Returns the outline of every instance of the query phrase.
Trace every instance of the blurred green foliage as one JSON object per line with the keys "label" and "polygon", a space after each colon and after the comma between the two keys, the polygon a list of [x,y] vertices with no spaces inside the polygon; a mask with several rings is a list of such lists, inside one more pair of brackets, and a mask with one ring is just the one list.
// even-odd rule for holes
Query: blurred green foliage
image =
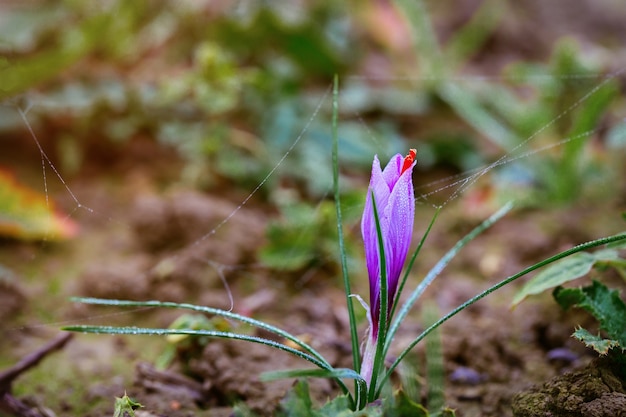
{"label": "blurred green foliage", "polygon": [[[372,47],[356,37],[361,23],[350,11],[350,5],[316,1],[303,5],[286,2],[248,2],[237,5],[206,5],[201,2],[129,2],[118,0],[95,4],[69,0],[55,3],[41,2],[41,8],[17,5],[5,8],[0,24],[5,28],[0,36],[0,98],[7,99],[31,91],[23,97],[37,107],[46,103],[46,117],[69,116],[75,121],[54,132],[63,168],[77,172],[84,162],[86,144],[107,139],[120,144],[145,135],[175,149],[185,160],[182,180],[207,187],[224,177],[250,187],[267,174],[301,134],[307,136],[306,145],[296,147],[280,171],[269,180],[278,183],[286,176],[296,176],[309,194],[322,196],[329,178],[328,145],[328,106],[321,107],[324,116],[311,119],[332,74],[355,73]],[[556,47],[550,64],[522,62],[506,69],[501,82],[456,82],[453,78],[484,46],[510,8],[505,2],[485,0],[443,44],[435,32],[427,3],[397,0],[395,5],[414,33],[416,73],[423,75],[423,84],[408,90],[393,84],[381,88],[370,81],[348,80],[342,90],[344,114],[384,113],[366,124],[342,122],[343,162],[366,168],[373,153],[392,153],[407,148],[397,120],[406,115],[425,116],[438,111],[437,100],[443,101],[460,118],[477,132],[441,126],[439,131],[426,134],[419,146],[423,165],[442,163],[465,171],[484,164],[483,149],[477,145],[477,133],[508,153],[533,136],[526,149],[569,138],[561,154],[547,153],[502,176],[505,182],[525,171],[521,180],[540,192],[531,197],[536,201],[568,202],[579,196],[582,178],[592,187],[609,179],[599,160],[585,151],[594,131],[606,120],[619,96],[617,79],[604,83],[589,96],[605,68],[584,57],[575,42],[566,38]],[[623,147],[623,127],[610,130],[610,143],[615,147]],[[0,126],[17,122],[0,109]]]}
{"label": "blurred green foliage", "polygon": [[[616,182],[615,175],[622,175],[606,166],[601,154],[590,152],[590,141],[599,134],[603,124],[618,121],[623,102],[618,78],[602,75],[608,71],[606,65],[586,56],[573,38],[563,38],[555,45],[550,63],[521,61],[505,68],[499,82],[491,80],[487,83],[479,82],[469,76],[470,83],[454,79],[459,70],[475,54],[479,52],[497,27],[498,20],[512,7],[505,2],[487,0],[482,2],[468,21],[443,45],[438,41],[424,1],[395,0],[395,4],[403,11],[413,30],[416,60],[420,71],[426,74],[425,90],[443,102],[462,120],[513,158],[558,144],[555,152],[543,152],[514,164],[506,165],[494,184],[505,198],[520,197],[520,192],[512,197],[511,190],[519,190],[520,185],[528,203],[541,206],[546,203],[570,203],[590,191],[594,191],[593,198],[603,198],[616,193],[615,187],[607,186]],[[443,158],[458,162],[461,169],[466,170],[470,168],[464,161],[470,161],[475,164],[472,168],[482,166],[481,157],[476,157],[475,147],[466,146],[465,157],[459,157],[456,148],[442,146],[441,138],[446,141],[445,128],[433,136],[434,141],[426,146],[426,155],[437,161]],[[626,152],[621,125],[617,124],[609,133],[611,148],[620,148],[623,156]]]}
{"label": "blurred green foliage", "polygon": [[[285,1],[224,3],[158,0],[149,2],[110,1],[96,3],[71,0],[28,5],[1,6],[0,26],[0,98],[29,110],[29,121],[45,124],[46,140],[52,143],[64,175],[76,173],[105,149],[119,156],[135,138],[147,138],[172,149],[183,161],[180,179],[188,185],[222,190],[234,184],[248,191],[263,182],[263,194],[284,212],[268,233],[270,242],[262,254],[266,263],[277,266],[281,248],[295,252],[288,269],[299,269],[315,258],[328,259],[325,238],[332,238],[326,217],[307,218],[300,202],[327,196],[331,182],[329,85],[332,74],[339,73],[341,82],[340,160],[342,181],[348,192],[353,185],[352,176],[366,177],[374,153],[384,159],[409,147],[418,147],[418,169],[425,170],[436,165],[456,174],[489,164],[493,154],[515,157],[554,145],[560,146],[500,167],[493,175],[493,185],[502,197],[525,195],[533,204],[568,203],[592,189],[614,194],[620,171],[613,169],[619,157],[605,154],[590,143],[606,130],[606,147],[620,156],[626,148],[626,123],[617,121],[623,104],[618,78],[602,82],[607,64],[593,60],[571,38],[558,42],[548,63],[525,61],[513,64],[487,82],[464,74],[476,56],[483,52],[512,7],[508,2],[484,0],[444,39],[437,31],[432,13],[441,7],[422,1],[395,0],[396,20],[384,27],[387,3],[368,4],[314,1],[303,4]],[[387,28],[412,37],[413,50],[376,38],[375,31]],[[9,106],[0,106],[0,130],[24,128],[24,123]],[[314,238],[303,232],[301,245],[294,249],[277,235],[298,236],[296,224],[328,232]],[[291,209],[280,203],[280,194],[287,188],[299,195]],[[407,88],[405,78],[416,81]],[[357,14],[354,5],[363,6]]]}
{"label": "blurred green foliage", "polygon": [[[530,150],[564,141],[554,152],[543,152],[523,162],[530,172],[535,192],[529,196],[539,202],[570,203],[585,193],[616,178],[610,176],[615,174],[606,169],[600,156],[591,152],[590,142],[597,134],[599,129],[609,116],[619,96],[618,79],[599,80],[597,76],[603,69],[592,62],[584,62],[577,44],[569,39],[565,39],[556,46],[550,63],[546,65],[520,63],[509,68],[507,76],[513,81],[509,92],[500,87],[486,89],[486,101],[489,107],[512,126],[522,139],[533,138],[540,135],[540,139],[529,144]],[[513,94],[515,88],[531,90],[530,99],[521,100]]]}
{"label": "blurred green foliage", "polygon": [[[267,266],[278,270],[289,271],[300,271],[309,268],[333,265],[338,268],[340,264],[339,255],[337,249],[337,228],[334,202],[323,200],[315,208],[306,203],[288,202],[280,205],[281,216],[276,220],[270,223],[267,230],[267,243],[259,252],[260,260]],[[359,213],[348,208],[356,205],[361,208],[363,197],[357,193],[346,194],[342,201],[342,212],[346,213],[345,220],[350,223],[355,221]],[[347,256],[351,259],[356,252],[356,248],[352,240],[347,240]]]}
{"label": "blurred green foliage", "polygon": [[[204,347],[209,343],[210,338],[203,336],[175,335],[168,335],[166,338],[168,344],[156,361],[155,365],[157,369],[167,369],[175,359],[181,367],[184,373],[189,374],[189,361],[201,358]],[[181,329],[191,330],[232,331],[232,325],[222,317],[216,317],[208,318],[204,315],[200,314],[183,314],[176,319],[168,328],[178,330]]]}
{"label": "blurred green foliage", "polygon": [[[31,93],[24,97],[36,106],[43,102],[53,104],[46,108],[47,117],[69,116],[77,121],[65,126],[58,142],[63,167],[76,170],[80,168],[88,142],[103,139],[122,143],[140,135],[156,138],[162,144],[173,147],[186,161],[182,179],[200,186],[210,185],[217,175],[252,184],[272,169],[277,159],[275,151],[284,151],[281,141],[287,134],[290,141],[299,134],[318,103],[302,96],[299,91],[316,80],[326,83],[334,73],[341,73],[348,67],[350,22],[345,16],[345,7],[318,1],[304,7],[285,2],[265,2],[242,4],[238,7],[208,6],[192,2],[130,2],[116,0],[100,4],[70,1],[47,5],[39,14],[27,6],[7,8],[6,22],[20,21],[20,28],[31,28],[30,37],[9,34],[0,39],[6,55],[0,60],[3,82],[0,88],[0,98],[8,98],[35,88],[45,91],[45,98]],[[276,113],[282,113],[281,123],[292,125],[288,131],[275,132],[272,126],[264,128]],[[58,78],[62,70],[82,72],[64,79]],[[314,136],[324,125],[316,120],[317,125],[309,130]],[[1,123],[17,123],[14,119],[0,117]],[[297,111],[282,111],[287,103]],[[317,175],[301,176],[307,182]],[[295,163],[306,162],[311,155]]]}

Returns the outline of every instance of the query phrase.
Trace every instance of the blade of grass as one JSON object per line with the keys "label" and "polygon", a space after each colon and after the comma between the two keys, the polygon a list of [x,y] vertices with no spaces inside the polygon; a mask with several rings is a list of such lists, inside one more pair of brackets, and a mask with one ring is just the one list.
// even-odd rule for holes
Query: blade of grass
{"label": "blade of grass", "polygon": [[351,369],[343,368],[329,370],[323,369],[297,369],[281,371],[276,371],[263,373],[260,377],[261,381],[271,381],[280,379],[291,378],[310,377],[338,379],[354,379],[357,386],[356,389],[356,398],[365,398],[366,382],[359,373]]}
{"label": "blade of grass", "polygon": [[[442,64],[441,54],[432,24],[430,18],[423,0],[395,0],[396,7],[406,16],[412,30],[415,50],[416,54],[419,58],[415,63],[420,65],[419,72],[431,76],[437,75],[445,78],[446,69]],[[428,78],[436,82],[434,78]]]}
{"label": "blade of grass", "polygon": [[421,64],[421,72],[426,75],[434,92],[438,95],[461,117],[495,144],[507,151],[513,149],[521,140],[513,131],[499,121],[488,111],[481,104],[472,94],[447,81],[450,74],[451,63],[445,61],[438,44],[424,0],[395,0],[394,2],[407,18],[410,24],[413,34],[415,50]]}
{"label": "blade of grass", "polygon": [[244,316],[224,310],[208,307],[184,303],[179,303],[155,301],[136,301],[126,300],[104,299],[85,297],[72,297],[70,301],[86,304],[113,306],[136,307],[148,307],[178,309],[186,309],[224,317],[230,319],[239,321],[275,334],[294,343],[322,363],[328,368],[333,368],[323,357],[320,353],[304,342],[284,330],[260,321]]}
{"label": "blade of grass", "polygon": [[126,327],[106,326],[74,325],[76,326],[65,326],[61,330],[76,332],[96,334],[142,335],[158,336],[177,335],[202,336],[216,338],[222,338],[234,340],[239,340],[261,344],[281,350],[292,354],[310,362],[319,367],[326,370],[332,370],[333,368],[309,354],[288,346],[269,339],[253,336],[230,332],[207,330],[179,329]]}
{"label": "blade of grass", "polygon": [[442,82],[437,86],[436,90],[439,96],[462,118],[479,132],[487,137],[490,141],[506,151],[511,151],[523,140],[504,124],[497,119],[470,93],[449,82]]}
{"label": "blade of grass", "polygon": [[[405,396],[416,404],[421,404],[422,402],[421,390],[424,383],[425,383],[424,379],[420,374],[419,368],[417,362],[415,361],[415,357],[408,357],[398,368],[398,375],[400,383],[400,388],[404,393]],[[384,393],[389,387],[385,387],[381,392],[385,398],[393,398],[393,394],[387,397]]]}
{"label": "blade of grass", "polygon": [[333,144],[332,151],[333,173],[333,184],[337,223],[338,240],[343,280],[350,326],[351,339],[353,362],[353,368],[356,372],[360,372],[360,362],[359,341],[355,316],[351,289],[348,271],[344,237],[343,235],[341,206],[340,202],[339,179],[338,156],[338,75],[335,75],[333,85],[333,102],[332,125],[332,132]]}
{"label": "blade of grass", "polygon": [[381,381],[381,384],[388,379],[407,354],[422,340],[430,333],[436,329],[442,324],[466,308],[502,287],[535,270],[559,260],[576,253],[595,247],[618,241],[626,241],[626,232],[613,236],[599,239],[584,243],[576,246],[544,260],[533,265],[505,279],[468,300],[444,316],[425,330],[404,349],[397,357],[393,363],[389,368]]}
{"label": "blade of grass", "polygon": [[509,202],[456,243],[437,263],[428,273],[403,305],[393,322],[388,333],[387,342],[385,349],[386,354],[400,325],[416,302],[426,289],[451,261],[463,247],[509,212],[513,208],[513,204]]}
{"label": "blade of grass", "polygon": [[406,269],[403,277],[398,288],[394,301],[391,312],[389,316],[391,318],[393,318],[398,305],[400,301],[400,297],[402,293],[410,272],[411,271],[415,261],[423,246],[427,237],[429,234],[443,206],[438,207],[429,224],[419,243],[417,248],[413,254]]}
{"label": "blade of grass", "polygon": [[296,369],[280,371],[272,371],[263,373],[260,379],[263,381],[270,381],[287,378],[296,377],[303,377],[336,378],[348,378],[358,380],[365,382],[359,373],[349,368],[336,368],[331,370],[321,369]]}
{"label": "blade of grass", "polygon": [[489,38],[494,30],[500,22],[500,18],[507,11],[507,3],[500,0],[485,0],[480,4],[467,23],[462,27],[454,32],[445,47],[443,52],[447,68],[455,70],[480,49]]}
{"label": "blade of grass", "polygon": [[[175,334],[198,335],[236,339],[259,343],[263,340],[267,340],[266,345],[291,353],[324,369],[333,369],[332,365],[318,352],[310,346],[291,334],[279,328],[255,319],[220,309],[183,303],[175,303],[164,301],[138,301],[114,300],[86,297],[71,297],[72,301],[86,304],[131,307],[152,307],[181,309],[197,311],[239,321],[275,334],[294,343],[300,347],[303,351],[278,343],[272,340],[237,333],[201,330],[181,329],[157,329],[161,333],[148,333],[154,329],[125,328],[106,326],[71,326],[63,327],[62,330],[89,333],[124,334],[149,334],[158,335]],[[348,395],[351,404],[355,404],[354,399],[343,381],[338,379],[337,382],[343,393]],[[97,328],[101,330],[107,329],[134,329],[123,333],[114,333],[106,331],[90,331]],[[196,332],[206,332],[201,334]],[[235,335],[230,337],[225,335]],[[312,361],[306,358],[314,359]]]}
{"label": "blade of grass", "polygon": [[[342,217],[339,182],[338,141],[338,89],[339,83],[338,76],[336,73],[333,80],[332,122],[332,143],[333,186],[337,223],[337,232],[343,281],[346,298],[346,306],[349,319],[353,364],[353,368],[357,373],[360,372],[360,362],[361,364],[356,320],[348,271],[345,244],[342,225]],[[358,381],[355,378],[356,408],[360,409],[364,407],[365,395],[362,395],[363,389],[359,385]]]}

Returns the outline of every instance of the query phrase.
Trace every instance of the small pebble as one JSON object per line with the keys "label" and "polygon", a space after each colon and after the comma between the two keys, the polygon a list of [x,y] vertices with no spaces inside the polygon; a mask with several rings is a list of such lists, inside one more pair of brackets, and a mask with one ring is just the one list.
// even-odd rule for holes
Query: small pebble
{"label": "small pebble", "polygon": [[573,362],[579,359],[579,357],[577,354],[566,348],[556,348],[551,350],[547,353],[547,357],[548,361],[553,362],[563,362],[568,364]]}
{"label": "small pebble", "polygon": [[484,375],[473,369],[468,367],[460,366],[451,373],[449,377],[450,381],[456,383],[464,385],[477,385],[484,381],[486,378]]}

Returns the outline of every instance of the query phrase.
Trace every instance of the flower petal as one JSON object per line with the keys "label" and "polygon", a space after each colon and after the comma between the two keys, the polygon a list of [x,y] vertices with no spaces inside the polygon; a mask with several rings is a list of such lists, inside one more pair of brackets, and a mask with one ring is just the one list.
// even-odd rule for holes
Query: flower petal
{"label": "flower petal", "polygon": [[383,176],[390,190],[392,190],[400,176],[403,162],[403,158],[401,154],[395,154],[390,160],[386,166],[383,172]]}
{"label": "flower petal", "polygon": [[413,227],[415,205],[411,174],[413,169],[408,169],[400,177],[396,183],[389,197],[388,204],[385,208],[385,216],[387,220],[387,230],[385,246],[387,261],[387,271],[389,294],[392,299],[395,295],[399,278],[410,247]]}
{"label": "flower petal", "polygon": [[364,243],[370,290],[370,319],[376,329],[380,312],[380,267],[378,237],[372,202],[372,193],[375,200],[379,216],[381,232],[385,251],[386,271],[388,287],[388,307],[392,306],[401,272],[410,246],[414,219],[414,195],[412,181],[412,173],[415,162],[403,171],[403,167],[405,160],[400,154],[395,154],[381,172],[378,156],[373,157],[372,173],[361,224],[362,234]]}

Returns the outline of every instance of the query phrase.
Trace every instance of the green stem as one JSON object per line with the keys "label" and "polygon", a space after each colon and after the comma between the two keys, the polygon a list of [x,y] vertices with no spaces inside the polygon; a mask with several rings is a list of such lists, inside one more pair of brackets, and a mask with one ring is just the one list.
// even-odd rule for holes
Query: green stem
{"label": "green stem", "polygon": [[338,155],[338,76],[334,75],[333,92],[332,134],[333,142],[332,154],[333,168],[333,183],[337,222],[337,229],[343,280],[350,327],[353,362],[353,367],[356,372],[360,372],[360,364],[359,341],[351,289],[348,271],[345,244],[342,226],[342,214],[340,201]]}
{"label": "green stem", "polygon": [[384,240],[380,223],[379,213],[377,207],[373,190],[371,190],[371,197],[377,233],[379,252],[379,268],[380,272],[379,291],[379,308],[380,306],[378,329],[372,329],[372,336],[376,332],[376,338],[368,338],[367,344],[376,341],[376,348],[370,382],[369,380],[368,402],[372,402],[376,399],[377,383],[378,376],[382,373],[382,369],[384,366],[384,355],[385,341],[387,333],[388,307],[388,288],[385,253]]}

